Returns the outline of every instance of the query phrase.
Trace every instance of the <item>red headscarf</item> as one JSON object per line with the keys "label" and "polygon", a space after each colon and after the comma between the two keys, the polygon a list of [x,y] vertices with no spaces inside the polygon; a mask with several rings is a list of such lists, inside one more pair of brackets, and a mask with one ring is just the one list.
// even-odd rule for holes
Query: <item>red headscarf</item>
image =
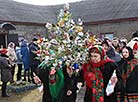
{"label": "red headscarf", "polygon": [[96,45],[97,46],[93,46],[90,50],[89,48],[89,56],[91,52],[92,53],[96,53],[100,54],[101,58],[101,61],[97,63],[93,63],[91,60],[90,63],[92,66],[94,68],[103,66],[105,63],[109,62],[113,62],[113,60],[109,59],[106,55],[105,51],[102,46]]}
{"label": "red headscarf", "polygon": [[[83,65],[84,77],[84,78],[86,82],[87,87],[91,89],[92,93],[92,102],[104,102],[104,90],[103,92],[104,88],[103,77],[102,73],[100,69],[102,68],[102,69],[104,68],[104,64],[106,64],[108,62],[114,62],[111,60],[107,57],[106,58],[106,54],[104,50],[101,46],[97,45],[89,49],[89,56],[90,55],[91,55],[90,53],[96,53],[100,54],[101,58],[101,61],[97,63],[93,63],[92,61],[88,61],[90,62]],[[96,98],[95,95],[99,95],[99,98]],[[99,92],[99,89],[101,89],[101,92]]]}

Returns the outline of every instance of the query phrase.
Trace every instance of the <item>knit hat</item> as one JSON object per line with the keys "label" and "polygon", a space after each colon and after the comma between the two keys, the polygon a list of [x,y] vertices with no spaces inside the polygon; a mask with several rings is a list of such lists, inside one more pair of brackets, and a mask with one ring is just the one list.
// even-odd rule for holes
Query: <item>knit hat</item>
{"label": "knit hat", "polygon": [[37,37],[33,37],[32,41],[37,41],[39,39]]}
{"label": "knit hat", "polygon": [[10,42],[8,45],[8,47],[15,47],[15,46],[14,42]]}
{"label": "knit hat", "polygon": [[138,31],[137,31],[133,33],[132,38],[137,37],[138,37]]}
{"label": "knit hat", "polygon": [[106,41],[108,40],[104,40],[101,45],[105,44],[109,47],[110,46],[108,42]]}
{"label": "knit hat", "polygon": [[113,37],[112,41],[113,40],[119,40],[119,38],[117,37]]}
{"label": "knit hat", "polygon": [[133,50],[137,50],[138,52],[138,43],[136,41],[133,47]]}

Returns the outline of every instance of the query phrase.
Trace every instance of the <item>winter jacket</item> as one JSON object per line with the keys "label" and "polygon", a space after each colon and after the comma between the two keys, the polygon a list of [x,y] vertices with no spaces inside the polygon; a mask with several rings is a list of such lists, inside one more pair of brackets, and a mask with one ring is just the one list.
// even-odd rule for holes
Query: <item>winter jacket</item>
{"label": "winter jacket", "polygon": [[33,53],[39,50],[38,44],[37,46],[35,43],[31,42],[29,45],[29,49],[30,59],[30,63],[31,67],[33,65],[39,65],[40,64],[40,60],[36,59],[36,57],[38,57],[36,53]]}
{"label": "winter jacket", "polygon": [[0,55],[0,61],[1,75],[1,81],[3,82],[7,82],[12,81],[12,77],[11,70],[12,70],[10,64],[9,64],[7,59],[5,58],[7,57],[1,57]]}
{"label": "winter jacket", "polygon": [[21,51],[22,59],[24,67],[24,70],[28,70],[30,67],[30,62],[29,57],[30,59],[29,50],[27,44],[28,43],[22,42],[21,47]]}
{"label": "winter jacket", "polygon": [[22,60],[21,49],[20,47],[16,47],[16,50],[15,50],[17,58],[17,62],[15,63],[19,64],[22,64]]}
{"label": "winter jacket", "polygon": [[113,47],[110,47],[110,48],[106,53],[108,57],[116,62],[119,62],[121,59],[121,55],[120,57],[119,53],[117,53]]}

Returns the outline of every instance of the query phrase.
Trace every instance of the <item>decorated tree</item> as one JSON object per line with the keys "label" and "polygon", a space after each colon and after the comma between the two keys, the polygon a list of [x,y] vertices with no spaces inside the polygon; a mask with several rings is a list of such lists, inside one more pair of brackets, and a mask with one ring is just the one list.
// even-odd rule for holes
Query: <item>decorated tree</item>
{"label": "decorated tree", "polygon": [[[41,44],[43,45],[42,48],[43,49],[49,53],[48,57],[44,56],[46,57],[46,60],[52,60],[57,66],[57,62],[62,59],[63,60],[70,60],[67,62],[74,63],[78,63],[84,59],[86,58],[82,55],[84,55],[84,51],[86,50],[85,42],[87,38],[88,40],[88,35],[83,33],[83,23],[81,19],[79,17],[78,20],[75,24],[75,21],[73,19],[72,14],[69,9],[69,4],[66,4],[64,7],[64,9],[61,9],[57,17],[57,24],[48,23],[47,22],[46,27],[48,30],[49,36],[52,36],[51,40],[47,41],[47,46],[43,46],[46,44]],[[44,63],[48,63],[50,61],[45,61]]]}
{"label": "decorated tree", "polygon": [[[63,79],[64,77],[62,73],[62,67],[64,66],[68,66],[73,69],[74,69],[74,72],[77,76],[77,71],[76,71],[83,62],[87,61],[88,57],[87,58],[88,53],[87,52],[89,43],[95,40],[95,37],[90,37],[88,32],[84,33],[83,28],[83,23],[81,19],[79,17],[76,23],[75,20],[74,22],[72,15],[72,14],[69,9],[69,4],[64,5],[64,9],[61,9],[57,17],[57,22],[56,24],[48,23],[47,22],[46,27],[48,30],[48,34],[50,39],[42,38],[39,39],[38,42],[40,46],[40,51],[38,51],[39,58],[43,61],[42,62],[39,66],[41,68],[46,68],[48,69],[50,73],[49,78],[50,83],[49,85],[52,98],[54,99],[53,102],[57,102],[56,100],[61,90],[63,83]],[[86,44],[87,42],[87,46]]]}

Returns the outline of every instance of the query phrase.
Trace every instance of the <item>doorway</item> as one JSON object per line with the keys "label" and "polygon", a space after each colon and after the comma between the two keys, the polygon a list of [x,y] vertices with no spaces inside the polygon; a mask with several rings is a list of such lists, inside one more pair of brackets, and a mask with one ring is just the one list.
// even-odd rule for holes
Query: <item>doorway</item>
{"label": "doorway", "polygon": [[0,48],[3,47],[3,48],[7,48],[8,44],[11,42],[15,43],[16,47],[18,44],[18,34],[0,34]]}
{"label": "doorway", "polygon": [[3,48],[1,47],[6,48],[6,35],[4,34],[0,34],[0,48]]}

